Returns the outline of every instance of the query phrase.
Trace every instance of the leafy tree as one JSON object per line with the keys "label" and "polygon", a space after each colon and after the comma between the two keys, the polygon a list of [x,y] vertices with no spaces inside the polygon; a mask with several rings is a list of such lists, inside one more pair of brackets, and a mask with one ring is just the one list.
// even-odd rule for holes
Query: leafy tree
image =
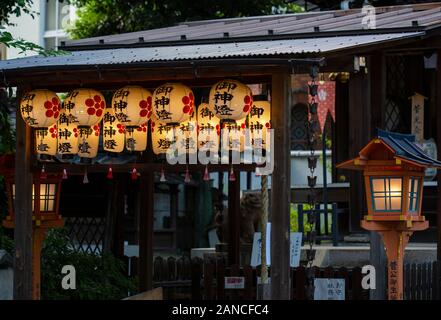
{"label": "leafy tree", "polygon": [[113,0],[71,0],[78,8],[78,18],[70,32],[71,36],[76,39],[113,34],[146,30],[174,25],[179,22],[208,19],[242,17],[259,15],[302,11],[301,7],[284,0],[203,0],[196,1],[192,0],[129,0],[125,1]]}
{"label": "leafy tree", "polygon": [[[125,274],[125,268],[123,262],[110,254],[105,254],[101,256],[79,252],[75,251],[69,243],[69,239],[66,229],[53,229],[48,232],[48,235],[43,245],[41,266],[42,266],[41,282],[42,298],[46,300],[109,300],[120,299],[126,297],[128,292],[136,293],[136,279],[128,278]],[[65,276],[61,272],[63,265],[74,265],[76,272],[76,290],[64,290],[61,286],[62,278]]]}
{"label": "leafy tree", "polygon": [[11,33],[5,30],[5,26],[11,26],[14,24],[10,21],[11,17],[19,17],[23,14],[29,14],[33,19],[37,13],[30,9],[33,3],[33,0],[0,0],[0,44],[4,44],[8,47],[16,48],[21,50],[20,53],[28,51],[33,51],[46,56],[50,55],[54,55],[61,54],[53,50],[46,50],[42,47],[33,43],[20,38],[16,39]]}

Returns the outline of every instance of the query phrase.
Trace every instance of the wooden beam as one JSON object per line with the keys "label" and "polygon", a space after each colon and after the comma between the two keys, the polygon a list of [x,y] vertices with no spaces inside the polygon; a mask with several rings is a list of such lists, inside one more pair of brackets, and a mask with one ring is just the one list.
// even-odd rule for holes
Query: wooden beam
{"label": "wooden beam", "polygon": [[[385,57],[380,51],[378,53],[368,58],[368,64],[371,81],[371,116],[371,136],[374,137],[374,130],[376,127],[380,128],[384,128],[384,106],[386,87],[386,78]],[[376,290],[370,290],[370,300],[386,300],[386,270],[387,260],[383,242],[379,233],[375,232],[370,232],[370,264],[374,266],[377,271],[376,284]]]}
{"label": "wooden beam", "polygon": [[[359,72],[351,74],[349,82],[349,96],[348,119],[348,151],[350,159],[356,157],[361,149],[368,143],[371,137],[371,88],[370,73]],[[350,185],[350,209],[349,232],[361,232],[360,222],[364,211],[366,210],[363,183],[363,178],[361,173],[357,171],[352,171],[348,173]],[[372,65],[369,63],[368,68]]]}
{"label": "wooden beam", "polygon": [[289,241],[290,223],[290,158],[290,133],[291,87],[291,76],[288,73],[284,74],[276,74],[272,76],[271,99],[271,119],[274,129],[274,170],[272,174],[271,191],[271,297],[272,300],[288,300],[290,297],[290,278],[289,249],[290,245]]}
{"label": "wooden beam", "polygon": [[[162,168],[167,173],[182,173],[186,171],[187,167],[190,172],[199,172],[203,174],[205,169],[205,165],[199,164],[188,165],[182,164],[171,165],[166,162],[162,163],[144,162],[137,162],[139,163],[119,164],[112,164],[112,169],[114,173],[130,173],[134,167],[139,173],[156,172],[160,172]],[[46,173],[61,173],[65,168],[70,175],[80,174],[84,174],[84,170],[87,168],[87,173],[106,173],[108,170],[109,164],[100,164],[86,165],[70,164],[48,163],[44,163]],[[220,171],[229,171],[231,166],[227,164],[209,164],[208,168],[211,172]],[[235,171],[255,171],[256,165],[254,164],[239,164],[234,165]],[[34,164],[32,171],[34,172],[40,172],[43,164]],[[147,150],[151,150],[148,147]]]}
{"label": "wooden beam", "polygon": [[123,85],[132,84],[142,85],[147,88],[154,88],[162,84],[167,81],[179,81],[191,86],[198,86],[207,87],[226,77],[240,77],[243,82],[248,83],[265,83],[270,82],[270,71],[274,72],[278,70],[281,72],[287,67],[273,66],[234,66],[212,67],[174,68],[139,68],[111,69],[98,71],[93,68],[89,68],[85,70],[46,71],[29,74],[25,77],[21,76],[14,77],[13,75],[8,76],[8,83],[16,85],[27,85],[33,88],[44,88],[60,92],[82,86],[89,86],[99,89],[117,89]]}
{"label": "wooden beam", "polygon": [[241,219],[240,204],[240,173],[235,171],[235,181],[229,181],[228,188],[228,229],[229,241],[228,250],[229,264],[231,265],[240,263],[240,223]]}
{"label": "wooden beam", "polygon": [[[437,54],[436,87],[436,126],[437,140],[436,138],[437,145],[437,149],[441,151],[441,50],[438,50]],[[438,260],[441,260],[441,170],[438,170],[437,175],[437,237],[437,256]],[[440,152],[438,150],[438,155]]]}
{"label": "wooden beam", "polygon": [[[32,258],[32,186],[33,182],[31,170],[31,130],[22,119],[20,112],[20,108],[18,105],[16,116],[16,145],[15,168],[15,222],[14,239],[15,245],[14,268],[14,299],[23,300],[28,300],[32,299],[32,271],[33,269]],[[17,91],[17,97],[20,98],[23,90]]]}
{"label": "wooden beam", "polygon": [[[151,290],[153,287],[153,255],[154,257],[153,242],[154,202],[154,195],[155,191],[154,180],[154,171],[146,171],[140,178],[140,201],[141,199],[139,217],[139,266],[138,270],[139,278],[139,286],[140,292]],[[147,152],[145,156],[147,161],[151,162],[152,158],[151,133],[148,130],[148,139]]]}

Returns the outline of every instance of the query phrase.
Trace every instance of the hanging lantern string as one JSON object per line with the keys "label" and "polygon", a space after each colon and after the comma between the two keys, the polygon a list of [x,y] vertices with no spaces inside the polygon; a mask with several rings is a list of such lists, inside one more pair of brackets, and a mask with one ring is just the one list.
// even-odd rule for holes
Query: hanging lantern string
{"label": "hanging lantern string", "polygon": [[47,175],[45,171],[45,166],[43,165],[41,170],[40,177],[42,179],[46,179],[47,177]]}
{"label": "hanging lantern string", "polygon": [[62,174],[62,179],[66,180],[67,179],[68,179],[67,171],[64,167]]}
{"label": "hanging lantern string", "polygon": [[131,179],[133,180],[137,180],[138,176],[138,173],[135,167],[132,169],[131,175]]}
{"label": "hanging lantern string", "polygon": [[186,183],[190,183],[191,181],[191,177],[189,173],[188,166],[187,164],[186,170],[184,182]]}
{"label": "hanging lantern string", "polygon": [[87,171],[87,169],[86,167],[83,179],[83,184],[88,184],[89,182]]}
{"label": "hanging lantern string", "polygon": [[160,177],[160,182],[165,182],[167,181],[165,175],[163,167],[161,168]]}
{"label": "hanging lantern string", "polygon": [[235,174],[233,168],[233,166],[231,166],[229,177],[229,181],[235,181],[236,179]]}
{"label": "hanging lantern string", "polygon": [[111,164],[108,169],[107,178],[108,179],[110,180],[113,179],[113,170]]}
{"label": "hanging lantern string", "polygon": [[208,165],[205,166],[205,167],[203,179],[205,181],[209,181],[210,179],[208,168]]}

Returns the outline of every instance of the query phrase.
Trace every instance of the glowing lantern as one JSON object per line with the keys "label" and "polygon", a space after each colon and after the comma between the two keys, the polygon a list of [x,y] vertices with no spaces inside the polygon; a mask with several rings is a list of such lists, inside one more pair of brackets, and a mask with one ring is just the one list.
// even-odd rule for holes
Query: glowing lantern
{"label": "glowing lantern", "polygon": [[160,122],[165,123],[178,123],[189,120],[194,111],[194,96],[192,90],[186,86],[179,83],[167,83],[157,88],[153,93],[154,117]]}
{"label": "glowing lantern", "polygon": [[57,152],[57,137],[58,133],[57,128],[57,123],[47,128],[40,128],[35,131],[35,148],[37,153],[43,157],[47,155],[51,156],[55,156]]}
{"label": "glowing lantern", "polygon": [[152,96],[151,92],[139,86],[125,86],[114,93],[112,100],[112,106],[114,110],[114,113],[120,123],[128,127],[137,127],[148,121],[152,114]]}
{"label": "glowing lantern", "polygon": [[168,124],[159,122],[151,121],[152,142],[153,150],[154,154],[165,154],[172,147],[174,147],[174,144],[177,143],[176,128],[176,124]]}
{"label": "glowing lantern", "polygon": [[36,89],[38,90],[33,90],[23,95],[20,104],[20,109],[23,120],[31,127],[42,128],[47,128],[55,124],[60,114],[61,106],[60,98],[53,92],[45,89]]}
{"label": "glowing lantern", "polygon": [[219,148],[220,126],[220,120],[211,112],[207,103],[203,103],[198,107],[197,114],[198,142],[198,150],[203,151],[218,152]]}
{"label": "glowing lantern", "polygon": [[182,122],[178,125],[177,130],[176,129],[178,146],[177,146],[181,153],[197,153],[197,129],[196,116],[196,112],[193,113],[188,121]]}
{"label": "glowing lantern", "polygon": [[78,153],[78,137],[79,135],[77,123],[77,119],[73,116],[67,113],[63,110],[59,117],[58,124],[58,154],[63,155],[72,155]]}
{"label": "glowing lantern", "polygon": [[97,156],[99,144],[100,126],[101,125],[97,124],[92,127],[78,127],[79,136],[78,143],[78,156],[85,158],[93,158]]}
{"label": "glowing lantern", "polygon": [[114,113],[113,108],[109,107],[105,109],[105,113],[103,119],[103,149],[108,152],[114,152],[116,153],[124,151],[125,135],[125,127],[120,123],[118,121]]}
{"label": "glowing lantern", "polygon": [[224,150],[241,152],[244,151],[245,134],[246,124],[246,119],[238,121],[230,121],[223,123],[222,128],[222,147]]}
{"label": "glowing lantern", "polygon": [[236,80],[230,80],[223,80],[217,83],[211,88],[209,98],[209,106],[214,115],[221,119],[234,120],[239,120],[245,118],[250,111],[253,101],[251,89],[247,86]]}
{"label": "glowing lantern", "polygon": [[145,151],[147,147],[147,123],[145,123],[141,125],[134,129],[130,128],[131,129],[126,129],[125,141],[127,150],[132,151]]}
{"label": "glowing lantern", "polygon": [[267,132],[271,127],[270,121],[271,115],[271,107],[270,102],[266,101],[254,101],[249,114],[249,127],[251,135],[251,147],[261,149],[266,149],[269,147],[267,143]]}
{"label": "glowing lantern", "polygon": [[80,88],[74,90],[69,93],[64,101],[64,108],[66,113],[75,117],[78,122],[78,126],[86,126],[91,127],[99,123],[103,117],[105,109],[105,100],[102,94],[96,90]]}

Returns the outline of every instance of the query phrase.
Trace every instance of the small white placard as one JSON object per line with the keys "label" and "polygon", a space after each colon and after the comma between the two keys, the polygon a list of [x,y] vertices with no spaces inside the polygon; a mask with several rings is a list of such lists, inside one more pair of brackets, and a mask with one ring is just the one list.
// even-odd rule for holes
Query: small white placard
{"label": "small white placard", "polygon": [[345,300],[345,279],[319,278],[315,278],[314,281],[315,290],[314,293],[314,300]]}
{"label": "small white placard", "polygon": [[244,289],[245,285],[245,278],[243,277],[225,277],[225,281],[224,288],[227,289]]}
{"label": "small white placard", "polygon": [[[261,264],[261,232],[255,232],[254,234],[252,252],[251,259],[251,263],[250,263],[252,267],[255,267]],[[270,266],[270,258],[271,254],[270,250],[271,228],[271,223],[267,223],[266,238],[266,262],[267,266]]]}
{"label": "small white placard", "polygon": [[[290,267],[298,267],[300,262],[300,258],[302,239],[302,233],[294,232],[290,234]],[[253,239],[253,243],[250,266],[255,267],[261,265],[261,232],[256,232]],[[266,253],[266,261],[267,267],[271,265],[270,239],[271,235],[271,225],[269,222],[267,226]]]}
{"label": "small white placard", "polygon": [[300,263],[300,258],[302,239],[302,233],[297,232],[293,233],[290,234],[290,267],[298,267]]}

